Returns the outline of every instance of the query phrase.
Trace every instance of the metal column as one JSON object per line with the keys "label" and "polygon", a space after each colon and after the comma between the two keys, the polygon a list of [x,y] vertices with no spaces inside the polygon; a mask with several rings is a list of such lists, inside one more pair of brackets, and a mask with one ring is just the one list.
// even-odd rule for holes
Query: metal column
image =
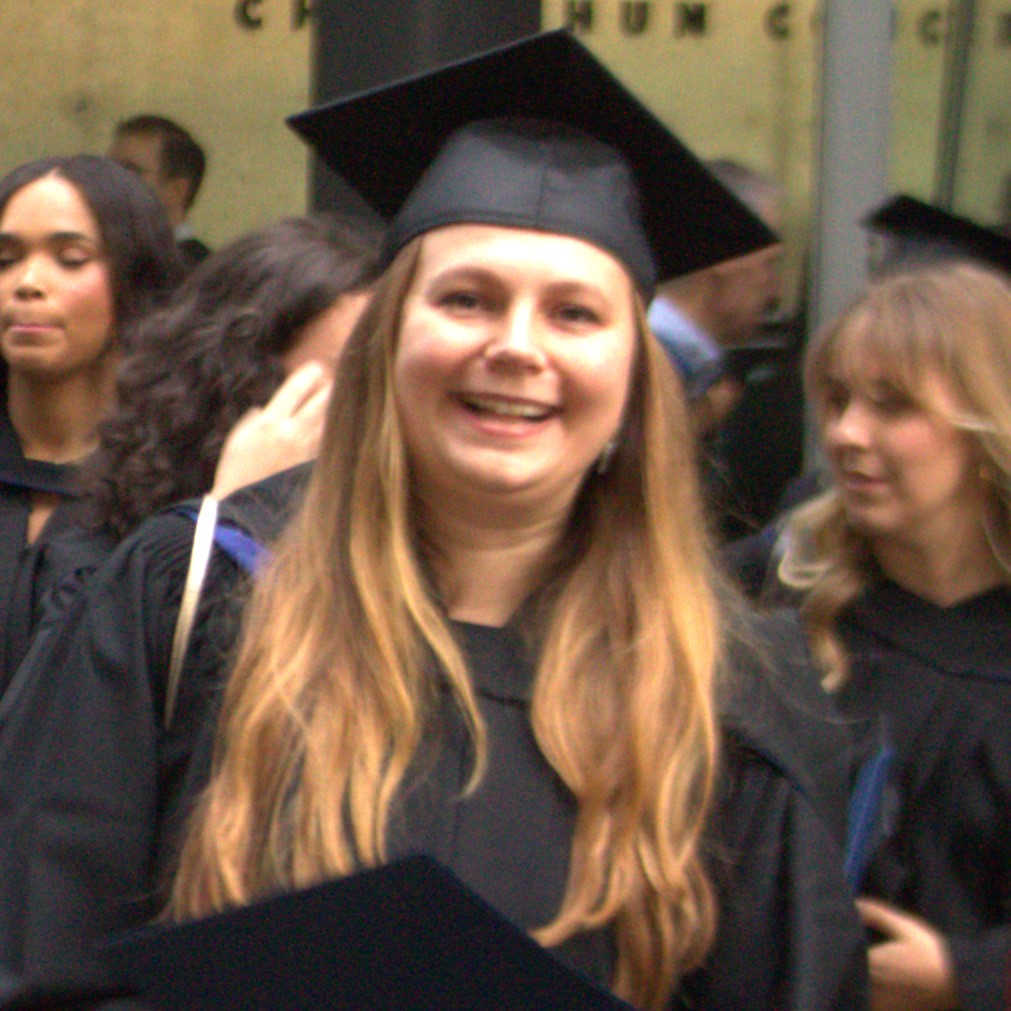
{"label": "metal column", "polygon": [[890,83],[892,59],[893,11],[889,0],[824,0],[822,20],[822,67],[818,163],[816,168],[811,281],[811,327],[818,327],[836,316],[861,289],[866,279],[866,236],[858,221],[866,212],[884,199],[888,192],[887,164],[890,135]]}

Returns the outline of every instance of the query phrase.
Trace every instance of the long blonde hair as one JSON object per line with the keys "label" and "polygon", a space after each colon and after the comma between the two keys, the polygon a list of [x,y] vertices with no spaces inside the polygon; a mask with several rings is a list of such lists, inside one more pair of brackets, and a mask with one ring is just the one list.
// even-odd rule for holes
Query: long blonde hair
{"label": "long blonde hair", "polygon": [[[984,523],[995,558],[1011,579],[1011,317],[1011,288],[1005,278],[978,266],[952,263],[894,274],[870,285],[861,298],[835,322],[816,335],[807,352],[804,375],[808,397],[820,418],[833,382],[842,376],[859,385],[861,363],[871,357],[884,380],[912,403],[930,412],[939,408],[924,398],[928,373],[943,376],[961,409],[945,419],[971,435],[979,450],[980,466],[991,490]],[[840,496],[832,488],[794,513],[786,529],[786,549],[778,570],[783,583],[806,592],[801,609],[829,688],[839,687],[847,676],[847,660],[836,630],[836,620],[878,574],[866,537],[847,521]]]}
{"label": "long blonde hair", "polygon": [[[201,915],[282,888],[294,888],[384,861],[389,817],[433,703],[432,659],[444,674],[471,735],[475,756],[471,786],[479,781],[486,759],[485,731],[464,659],[430,584],[390,382],[401,308],[415,271],[418,241],[399,253],[355,332],[344,355],[320,456],[303,508],[255,589],[234,671],[226,689],[212,775],[184,842],[169,913],[177,918]],[[533,933],[543,944],[557,945],[578,932],[609,926],[616,944],[615,991],[645,1007],[663,1007],[681,974],[700,963],[715,934],[715,901],[700,855],[719,751],[713,684],[722,653],[719,612],[701,510],[687,408],[662,351],[649,334],[637,299],[638,347],[621,441],[608,471],[587,475],[550,576],[528,606],[538,658],[531,718],[540,749],[579,803],[566,891],[555,919]]]}

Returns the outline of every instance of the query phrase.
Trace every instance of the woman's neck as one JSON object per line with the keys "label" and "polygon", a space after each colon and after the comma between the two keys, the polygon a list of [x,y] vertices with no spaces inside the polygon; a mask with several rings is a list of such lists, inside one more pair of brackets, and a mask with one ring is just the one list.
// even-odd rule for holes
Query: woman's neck
{"label": "woman's neck", "polygon": [[8,374],[7,408],[10,419],[26,457],[54,463],[76,462],[96,448],[98,424],[108,412],[114,398],[114,366],[109,366],[82,373],[61,382],[45,382],[14,373]]}
{"label": "woman's neck", "polygon": [[965,528],[954,531],[946,543],[938,543],[928,546],[907,541],[900,542],[892,539],[872,545],[872,549],[881,570],[888,578],[912,593],[941,607],[946,607],[959,603],[1007,581],[1007,576],[997,559],[981,525],[977,528]]}
{"label": "woman's neck", "polygon": [[449,616],[457,620],[493,626],[505,625],[526,598],[539,583],[556,548],[565,521],[555,518],[527,524],[495,525],[441,512],[436,520],[430,517],[425,525],[427,538],[434,547],[433,567]]}

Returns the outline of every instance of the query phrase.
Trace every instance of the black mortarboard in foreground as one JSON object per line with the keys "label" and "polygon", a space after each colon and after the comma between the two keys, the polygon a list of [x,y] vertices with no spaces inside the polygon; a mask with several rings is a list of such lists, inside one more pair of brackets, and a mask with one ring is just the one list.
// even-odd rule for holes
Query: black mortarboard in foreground
{"label": "black mortarboard in foreground", "polygon": [[378,868],[180,926],[154,928],[114,941],[107,949],[113,968],[126,985],[163,1011],[316,1011],[323,1008],[432,1011],[527,1011],[531,1009],[579,1009],[583,1011],[630,1011],[630,1006],[573,972],[461,884],[455,876],[428,857],[415,856]]}
{"label": "black mortarboard in foreground", "polygon": [[289,123],[315,148],[319,155],[385,217],[391,218],[390,255],[415,236],[441,225],[466,221],[538,229],[582,238],[604,248],[622,261],[647,293],[657,282],[739,256],[776,241],[776,236],[715,179],[686,147],[566,29],[541,34],[438,69],[332,102],[291,117]]}
{"label": "black mortarboard in foreground", "polygon": [[885,235],[890,240],[890,248],[886,249],[882,266],[886,269],[960,258],[966,258],[1011,274],[1011,238],[969,220],[907,195],[901,194],[891,198],[862,220],[865,227]]}

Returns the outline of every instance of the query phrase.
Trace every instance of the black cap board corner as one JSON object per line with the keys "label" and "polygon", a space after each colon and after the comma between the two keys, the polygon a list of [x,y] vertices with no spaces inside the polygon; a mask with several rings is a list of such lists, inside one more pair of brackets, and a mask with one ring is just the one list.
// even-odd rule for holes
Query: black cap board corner
{"label": "black cap board corner", "polygon": [[1011,238],[975,222],[909,195],[900,193],[891,197],[867,214],[861,223],[870,230],[924,245],[921,260],[944,259],[964,257],[1011,274]]}
{"label": "black cap board corner", "polygon": [[[288,122],[345,181],[397,227],[396,217],[449,138],[463,127],[489,120],[539,120],[586,134],[618,152],[633,174],[654,282],[687,273],[751,252],[778,240],[774,233],[712,176],[702,163],[567,29],[535,35],[417,75],[333,101],[290,117]],[[626,208],[604,200],[589,187],[575,211],[576,224],[562,228],[607,247],[609,232],[625,229]],[[626,255],[619,239],[617,251],[645,286],[651,285],[633,256]],[[496,190],[506,172],[490,173],[483,197],[501,199]],[[489,164],[471,161],[467,174],[478,179]],[[446,199],[456,200],[460,173]]]}
{"label": "black cap board corner", "polygon": [[107,945],[106,954],[112,970],[125,987],[163,1011],[313,1011],[323,1008],[431,1011],[519,1011],[578,1008],[582,1011],[630,1011],[632,1007],[573,971],[498,914],[437,861],[421,854],[380,867],[177,926],[158,926],[118,937]]}

